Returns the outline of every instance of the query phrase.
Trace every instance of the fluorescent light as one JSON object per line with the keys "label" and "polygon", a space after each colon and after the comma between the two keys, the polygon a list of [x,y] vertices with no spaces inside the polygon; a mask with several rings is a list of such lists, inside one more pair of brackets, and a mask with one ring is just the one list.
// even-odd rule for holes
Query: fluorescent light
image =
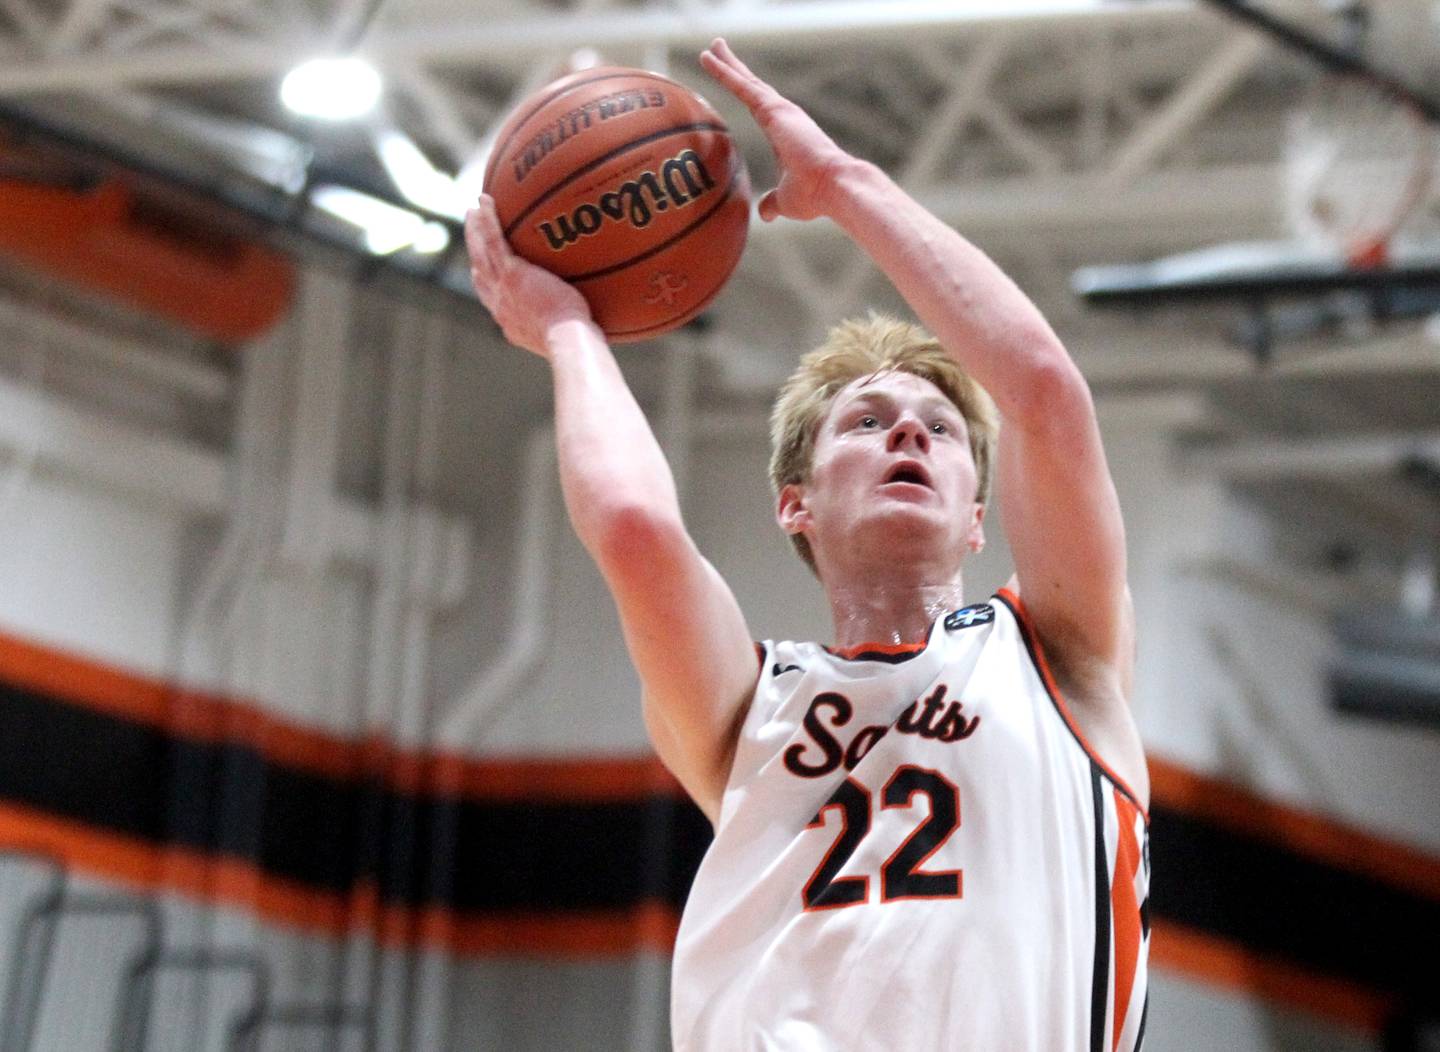
{"label": "fluorescent light", "polygon": [[324,184],[313,191],[312,200],[315,206],[364,230],[366,249],[376,255],[388,255],[406,248],[421,254],[433,254],[444,250],[450,244],[450,234],[442,224],[427,221],[421,216],[350,188]]}
{"label": "fluorescent light", "polygon": [[285,76],[280,89],[281,99],[290,110],[303,116],[326,120],[346,120],[361,116],[373,109],[379,98],[382,88],[381,78],[375,68],[365,61],[355,57],[313,58],[294,68]]}
{"label": "fluorescent light", "polygon": [[398,190],[406,199],[430,212],[462,221],[476,195],[463,191],[456,179],[435,168],[410,137],[396,130],[390,129],[375,134],[375,146],[383,165]]}

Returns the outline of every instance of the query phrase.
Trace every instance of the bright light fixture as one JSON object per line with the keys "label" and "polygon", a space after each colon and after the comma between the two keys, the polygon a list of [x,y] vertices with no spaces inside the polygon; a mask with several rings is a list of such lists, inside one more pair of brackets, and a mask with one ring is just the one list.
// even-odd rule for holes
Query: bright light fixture
{"label": "bright light fixture", "polygon": [[315,189],[312,199],[316,206],[362,229],[367,250],[376,255],[388,255],[406,248],[421,254],[433,254],[444,250],[450,243],[449,233],[442,224],[425,220],[422,216],[346,187],[324,185]]}
{"label": "bright light fixture", "polygon": [[280,92],[282,101],[292,111],[303,116],[325,120],[346,120],[358,117],[373,109],[379,98],[382,87],[380,75],[374,67],[364,60],[353,57],[313,58],[292,69],[282,81]]}
{"label": "bright light fixture", "polygon": [[411,139],[397,130],[388,129],[376,133],[375,142],[378,155],[396,187],[407,200],[430,212],[462,221],[476,194],[463,191],[455,178],[435,168]]}

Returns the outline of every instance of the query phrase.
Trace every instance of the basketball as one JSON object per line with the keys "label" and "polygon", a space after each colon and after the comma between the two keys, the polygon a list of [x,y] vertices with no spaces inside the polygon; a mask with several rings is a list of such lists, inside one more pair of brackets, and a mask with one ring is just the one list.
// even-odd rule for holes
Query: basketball
{"label": "basketball", "polygon": [[498,132],[483,183],[515,254],[568,280],[585,295],[598,325],[614,343],[632,342],[663,334],[694,318],[721,290],[741,257],[748,226],[750,194],[747,170],[723,120],[708,103],[686,87],[656,73],[621,67],[596,67],[553,81],[519,106]]}

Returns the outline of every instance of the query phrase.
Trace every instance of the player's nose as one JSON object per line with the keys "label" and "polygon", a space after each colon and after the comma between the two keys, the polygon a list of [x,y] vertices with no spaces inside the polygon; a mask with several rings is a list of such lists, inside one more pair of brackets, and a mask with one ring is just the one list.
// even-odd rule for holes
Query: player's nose
{"label": "player's nose", "polygon": [[928,451],[930,439],[928,431],[921,420],[908,413],[904,413],[896,421],[891,430],[887,445],[889,451],[894,452],[912,446],[922,451]]}

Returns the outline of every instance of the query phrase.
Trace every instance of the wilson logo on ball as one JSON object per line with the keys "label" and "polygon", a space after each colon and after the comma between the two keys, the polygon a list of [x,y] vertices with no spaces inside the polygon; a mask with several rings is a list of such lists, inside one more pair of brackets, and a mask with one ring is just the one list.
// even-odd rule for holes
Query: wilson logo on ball
{"label": "wilson logo on ball", "polygon": [[597,201],[582,203],[571,212],[541,223],[537,227],[552,250],[561,252],[580,238],[598,234],[608,220],[622,221],[637,229],[642,229],[652,221],[655,212],[667,211],[670,207],[683,208],[714,189],[715,183],[698,154],[688,149],[662,163],[658,171],[646,171],[612,191],[606,191]]}

